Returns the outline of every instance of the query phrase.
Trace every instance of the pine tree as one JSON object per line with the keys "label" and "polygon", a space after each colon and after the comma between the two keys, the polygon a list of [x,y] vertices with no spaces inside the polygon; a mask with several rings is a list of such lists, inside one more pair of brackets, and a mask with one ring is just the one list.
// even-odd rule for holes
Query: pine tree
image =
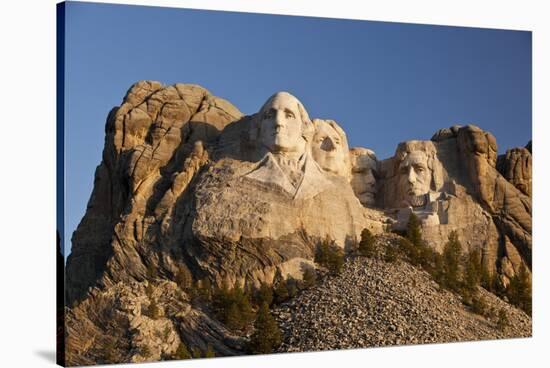
{"label": "pine tree", "polygon": [[527,314],[531,315],[532,311],[532,290],[530,277],[526,267],[522,262],[518,274],[511,279],[507,289],[506,290],[506,294],[511,303],[515,305],[524,310]]}
{"label": "pine tree", "polygon": [[191,359],[192,357],[190,353],[185,344],[181,343],[180,343],[174,355],[174,359],[181,360],[187,359]]}
{"label": "pine tree", "polygon": [[364,256],[369,257],[369,258],[374,256],[376,252],[374,236],[372,234],[369,229],[365,228],[361,233],[361,240],[359,244],[358,250],[360,255]]}
{"label": "pine tree", "polygon": [[278,284],[274,291],[275,296],[275,300],[277,303],[281,303],[285,301],[289,298],[289,294],[285,280],[281,280]]}
{"label": "pine tree", "polygon": [[397,255],[398,257],[397,251],[393,245],[389,244],[386,248],[384,258],[385,261],[389,263],[394,263],[397,259]]}
{"label": "pine tree", "polygon": [[289,298],[293,298],[297,295],[298,289],[297,284],[297,280],[290,276],[289,276],[286,281],[287,291],[288,289],[288,294]]}
{"label": "pine tree", "polygon": [[422,239],[421,230],[421,226],[420,221],[417,216],[413,213],[410,214],[407,225],[406,237],[413,245],[418,247],[423,243]]}
{"label": "pine tree", "polygon": [[276,322],[272,316],[266,303],[263,303],[260,307],[256,320],[254,324],[255,329],[253,334],[252,334],[249,348],[252,353],[265,354],[273,352],[281,343],[282,339],[280,330]]}
{"label": "pine tree", "polygon": [[211,358],[215,357],[215,353],[211,344],[208,344],[207,346],[207,350],[205,351],[204,356],[206,358]]}
{"label": "pine tree", "polygon": [[464,270],[464,286],[468,291],[473,292],[477,290],[477,288],[481,281],[482,273],[481,259],[480,258],[479,253],[474,250],[469,253]]}
{"label": "pine tree", "polygon": [[443,252],[444,272],[445,286],[453,290],[458,292],[460,288],[460,267],[461,245],[459,240],[456,231],[452,231],[449,235],[448,241],[445,245]]}
{"label": "pine tree", "polygon": [[315,285],[316,281],[316,275],[315,270],[311,268],[307,268],[304,272],[303,276],[302,277],[302,287],[305,288],[309,288]]}
{"label": "pine tree", "polygon": [[269,307],[272,304],[273,300],[273,291],[271,287],[266,283],[262,283],[256,294],[257,305],[261,305],[263,302],[267,303]]}

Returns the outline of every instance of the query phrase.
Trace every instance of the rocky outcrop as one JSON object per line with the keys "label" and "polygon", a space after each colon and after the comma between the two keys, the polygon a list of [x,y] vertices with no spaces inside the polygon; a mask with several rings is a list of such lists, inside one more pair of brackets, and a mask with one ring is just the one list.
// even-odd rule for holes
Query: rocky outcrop
{"label": "rocky outcrop", "polygon": [[[493,310],[493,316],[485,317],[474,313],[463,304],[459,296],[439,287],[427,273],[401,261],[390,264],[380,260],[359,257],[348,261],[340,275],[328,277],[315,287],[304,291],[294,299],[276,308],[273,312],[283,332],[284,340],[279,352],[291,352],[342,349],[465,341],[519,337],[528,337],[532,335],[532,319],[522,311],[509,305],[494,295],[480,288],[478,293],[486,305],[487,311]],[[497,315],[500,310],[505,311],[510,324],[503,329],[497,327]]]}
{"label": "rocky outcrop", "polygon": [[107,289],[101,290],[96,288],[92,289],[87,298],[75,308],[68,309],[67,320],[67,342],[66,351],[68,365],[87,365],[103,363],[146,362],[172,359],[179,345],[183,342],[186,346],[196,348],[203,352],[211,347],[216,354],[222,356],[243,354],[244,340],[234,335],[221,324],[190,304],[190,299],[174,282],[163,281],[154,284],[146,282],[119,283]]}
{"label": "rocky outcrop", "polygon": [[465,252],[478,251],[484,263],[491,272],[499,272],[504,278],[504,283],[517,272],[522,262],[530,268],[531,258],[531,199],[513,184],[530,177],[530,153],[525,149],[511,150],[507,155],[508,159],[501,159],[502,165],[522,166],[522,170],[510,169],[511,182],[497,170],[497,144],[494,136],[473,125],[444,128],[435,133],[430,141],[410,141],[401,143],[397,148],[395,156],[380,163],[380,172],[378,204],[393,213],[396,219],[394,229],[403,230],[412,212],[421,219],[424,239],[435,249],[441,251],[451,231],[457,231]]}
{"label": "rocky outcrop", "polygon": [[[144,279],[147,267],[169,269],[173,258],[182,257],[178,254],[168,255],[153,245],[158,241],[158,228],[166,225],[173,213],[175,203],[184,196],[187,187],[208,159],[208,150],[215,142],[221,130],[231,122],[241,119],[242,114],[228,102],[212,95],[204,88],[194,85],[178,84],[171,86],[163,86],[157,82],[142,81],[132,86],[124,98],[122,105],[112,110],[107,119],[103,160],[96,170],[94,187],[85,215],[72,237],[72,251],[67,262],[67,298],[69,303],[82,298],[89,287]],[[167,263],[169,267],[163,267],[161,263]]]}
{"label": "rocky outcrop", "polygon": [[[213,96],[200,86],[178,84],[166,87],[154,82],[139,82],[131,88],[120,107],[113,110],[107,120],[106,140],[102,163],[97,169],[94,189],[86,214],[73,237],[73,249],[68,261],[68,301],[79,300],[89,287],[144,280],[147,268],[154,268],[170,278],[180,264],[186,265],[197,278],[209,277],[218,284],[240,282],[271,282],[276,269],[295,270],[293,276],[299,278],[303,269],[286,266],[290,264],[312,264],[314,245],[327,236],[343,248],[357,241],[362,229],[368,227],[377,232],[382,231],[381,214],[362,207],[354,194],[347,177],[325,172],[310,155],[314,127],[304,107],[292,96],[272,97],[272,110],[282,103],[296,110],[292,118],[296,121],[286,129],[304,142],[297,142],[301,157],[298,185],[286,179],[287,159],[277,148],[288,136],[281,134],[283,140],[272,147],[266,142],[274,136],[266,131],[270,120],[264,119],[264,111],[246,118],[227,101]],[[343,150],[347,159],[346,144]]]}
{"label": "rocky outcrop", "polygon": [[514,148],[510,150],[507,150],[506,154],[498,157],[497,166],[498,171],[511,183],[524,194],[530,197],[532,196],[532,161],[531,152],[526,148]]}
{"label": "rocky outcrop", "polygon": [[[372,151],[362,148],[348,149],[345,133],[334,120],[311,119],[304,105],[295,97],[283,91],[272,95],[256,114],[244,116],[237,108],[198,85],[180,84],[164,86],[157,82],[141,81],[131,87],[120,106],[113,109],[107,118],[102,162],[96,169],[94,187],[85,214],[72,238],[72,250],[66,266],[66,288],[67,364],[90,364],[96,361],[120,362],[157,360],[172,357],[180,342],[205,350],[209,344],[219,356],[243,353],[243,341],[225,330],[209,310],[190,305],[189,297],[172,282],[180,269],[187,269],[194,280],[208,279],[216,286],[239,284],[255,288],[280,276],[300,279],[305,271],[316,266],[313,261],[317,245],[325,239],[346,250],[355,248],[365,227],[378,235],[391,226],[401,230],[412,212],[422,220],[424,239],[439,251],[452,231],[457,231],[465,251],[478,251],[491,271],[500,273],[505,280],[512,277],[523,263],[531,265],[531,199],[516,188],[521,178],[514,168],[509,170],[513,175],[509,180],[498,172],[495,137],[474,126],[456,126],[439,131],[430,141],[410,141],[399,144],[395,157],[379,162]],[[520,165],[525,156],[510,154],[510,166]],[[528,177],[526,168],[521,180]]]}

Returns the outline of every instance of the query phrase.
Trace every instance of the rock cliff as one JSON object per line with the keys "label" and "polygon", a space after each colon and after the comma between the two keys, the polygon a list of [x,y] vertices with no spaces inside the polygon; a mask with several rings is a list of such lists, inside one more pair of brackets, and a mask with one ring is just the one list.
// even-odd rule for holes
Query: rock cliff
{"label": "rock cliff", "polygon": [[[184,268],[194,280],[207,280],[218,286],[238,284],[249,287],[272,283],[277,276],[301,279],[306,270],[316,267],[313,257],[320,242],[327,239],[346,251],[355,249],[365,227],[375,234],[403,229],[411,213],[419,215],[426,242],[440,252],[451,231],[457,231],[466,251],[478,251],[489,270],[507,282],[523,264],[531,266],[531,153],[526,149],[513,149],[497,161],[496,139],[476,126],[456,126],[438,131],[430,141],[410,141],[399,144],[394,157],[379,161],[371,150],[360,147],[349,149],[345,132],[335,120],[311,119],[299,99],[285,92],[275,93],[255,114],[245,116],[229,102],[196,85],[184,84],[165,86],[157,82],[142,81],[132,85],[121,103],[107,117],[102,161],[96,169],[93,190],[85,214],[72,237],[72,250],[66,263],[67,357],[69,364],[90,364],[107,355],[114,361],[150,361],[173,355],[181,341],[205,350],[210,345],[219,356],[243,353],[243,338],[233,335],[206,310],[191,305],[189,298],[172,280]],[[160,315],[152,317],[147,311],[153,307]],[[154,279],[155,290],[147,289]]]}

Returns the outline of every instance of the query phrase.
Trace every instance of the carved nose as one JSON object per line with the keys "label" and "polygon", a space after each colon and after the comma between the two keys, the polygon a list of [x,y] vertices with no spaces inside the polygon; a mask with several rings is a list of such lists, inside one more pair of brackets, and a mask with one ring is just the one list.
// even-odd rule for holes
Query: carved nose
{"label": "carved nose", "polygon": [[408,172],[408,182],[411,183],[415,183],[416,179],[416,176],[413,168],[411,167]]}
{"label": "carved nose", "polygon": [[326,151],[332,151],[336,148],[333,142],[330,138],[325,138],[322,143],[320,148]]}

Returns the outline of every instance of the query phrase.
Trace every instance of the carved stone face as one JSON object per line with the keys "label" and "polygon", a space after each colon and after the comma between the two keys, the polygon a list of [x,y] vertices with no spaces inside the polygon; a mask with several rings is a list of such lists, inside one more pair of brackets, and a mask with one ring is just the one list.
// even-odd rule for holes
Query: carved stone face
{"label": "carved stone face", "polygon": [[327,121],[315,119],[314,121],[315,127],[315,133],[313,137],[312,148],[312,155],[315,160],[324,171],[343,176],[348,176],[349,170],[349,166],[347,158],[348,152],[347,144],[344,137],[330,124]]}
{"label": "carved stone face", "polygon": [[400,172],[400,185],[401,189],[407,196],[412,197],[423,195],[429,192],[432,176],[432,172],[428,166],[428,158],[425,152],[421,151],[414,151],[407,154],[407,155],[400,164],[399,168]]}
{"label": "carved stone face", "polygon": [[264,107],[260,110],[260,141],[263,146],[273,153],[289,152],[298,153],[305,152],[306,148],[306,141],[302,135],[302,119],[299,108],[299,101],[293,96],[284,92],[280,92],[273,96]]}
{"label": "carved stone face", "polygon": [[352,174],[350,183],[355,194],[363,206],[374,206],[376,202],[376,196],[377,190],[375,173],[377,166],[377,162],[372,151],[362,148],[354,148],[350,150],[351,168],[351,172]]}

